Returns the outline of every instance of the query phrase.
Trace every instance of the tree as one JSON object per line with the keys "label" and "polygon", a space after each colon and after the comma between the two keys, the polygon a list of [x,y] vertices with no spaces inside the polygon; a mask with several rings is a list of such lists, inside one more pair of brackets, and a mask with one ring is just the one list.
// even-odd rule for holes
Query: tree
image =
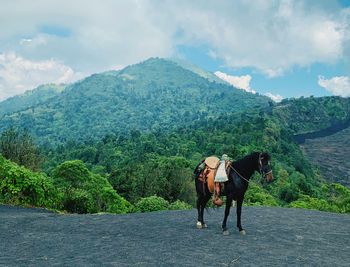
{"label": "tree", "polygon": [[26,167],[34,171],[39,170],[43,161],[41,156],[28,131],[25,131],[21,133],[13,128],[9,128],[9,129],[3,132],[0,137],[0,153],[7,159],[17,163],[18,164]]}
{"label": "tree", "polygon": [[132,210],[131,204],[117,194],[113,189],[111,185],[106,178],[100,175],[91,173],[82,161],[78,160],[71,161],[67,161],[61,164],[53,171],[55,184],[63,194],[63,205],[66,210],[70,212],[83,213],[92,213],[104,211],[116,213],[125,213]]}

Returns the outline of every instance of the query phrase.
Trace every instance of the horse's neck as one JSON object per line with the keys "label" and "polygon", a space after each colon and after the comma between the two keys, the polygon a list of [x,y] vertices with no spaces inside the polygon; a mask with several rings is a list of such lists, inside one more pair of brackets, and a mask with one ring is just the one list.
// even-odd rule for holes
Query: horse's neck
{"label": "horse's neck", "polygon": [[232,163],[236,171],[245,178],[247,179],[251,179],[250,178],[258,168],[258,155],[255,153],[252,154],[242,159]]}

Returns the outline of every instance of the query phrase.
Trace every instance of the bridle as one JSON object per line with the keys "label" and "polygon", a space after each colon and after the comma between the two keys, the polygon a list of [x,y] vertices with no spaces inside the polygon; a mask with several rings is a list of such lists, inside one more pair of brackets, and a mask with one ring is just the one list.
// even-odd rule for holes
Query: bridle
{"label": "bridle", "polygon": [[269,160],[266,165],[263,165],[262,162],[262,153],[260,153],[259,156],[259,171],[261,175],[262,179],[265,179],[268,174],[272,173],[272,169]]}
{"label": "bridle", "polygon": [[[265,179],[268,174],[272,173],[272,169],[268,160],[268,164],[264,165],[262,163],[262,153],[260,153],[259,156],[258,161],[259,167],[259,171],[261,175],[262,179]],[[230,164],[230,168],[242,179],[248,183],[252,182],[251,181],[242,176],[235,168],[233,168],[232,164]]]}

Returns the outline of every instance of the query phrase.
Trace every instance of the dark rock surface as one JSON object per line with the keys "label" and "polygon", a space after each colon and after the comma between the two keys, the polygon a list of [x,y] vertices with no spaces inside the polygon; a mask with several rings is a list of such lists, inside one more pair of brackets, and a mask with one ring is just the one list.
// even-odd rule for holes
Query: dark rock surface
{"label": "dark rock surface", "polygon": [[243,207],[242,223],[248,235],[240,235],[235,226],[235,214],[232,210],[228,224],[232,233],[227,236],[223,235],[220,227],[224,209],[210,210],[205,214],[208,229],[196,229],[196,210],[184,211],[169,211],[149,213],[120,215],[103,214],[97,215],[60,215],[40,209],[30,209],[6,206],[0,206],[0,266],[198,266],[350,266],[350,216],[346,215],[307,210],[259,207]]}

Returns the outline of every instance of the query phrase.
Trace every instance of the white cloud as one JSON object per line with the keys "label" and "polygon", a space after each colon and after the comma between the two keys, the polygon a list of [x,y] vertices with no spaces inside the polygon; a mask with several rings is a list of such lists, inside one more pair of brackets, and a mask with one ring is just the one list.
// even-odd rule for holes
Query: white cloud
{"label": "white cloud", "polygon": [[[0,32],[0,53],[7,53],[11,51],[31,62],[47,62],[53,58],[62,65],[80,72],[89,73],[103,71],[119,65],[123,66],[135,63],[153,56],[170,57],[175,55],[177,45],[206,47],[210,56],[218,60],[222,60],[226,66],[234,68],[251,67],[270,77],[274,77],[282,75],[294,66],[308,66],[316,62],[333,63],[346,57],[350,52],[350,8],[339,8],[337,1],[331,1],[275,0],[268,1],[224,0],[220,1],[182,0],[176,1],[164,0],[97,1],[69,0],[38,0],[34,1],[12,0],[2,0],[0,14],[2,28]],[[55,34],[54,30],[49,32],[50,26],[54,29],[65,29],[65,34]]]}
{"label": "white cloud", "polygon": [[0,54],[0,101],[17,94],[20,94],[29,89],[35,88],[39,85],[47,83],[68,83],[76,80],[82,78],[82,73],[76,73],[69,67],[52,59],[43,61],[32,61],[23,58],[12,52],[10,53],[6,53]]}
{"label": "white cloud", "polygon": [[337,3],[319,3],[315,1],[253,1],[237,0],[239,1],[221,1],[217,2],[211,1],[177,1],[169,9],[169,0],[163,5],[163,10],[172,10],[171,15],[164,11],[164,20],[165,26],[168,18],[174,17],[177,25],[182,29],[180,42],[187,44],[206,44],[210,50],[215,51],[215,57],[223,60],[225,65],[233,68],[252,67],[270,77],[274,77],[282,75],[294,66],[308,66],[316,62],[333,63],[343,58],[349,28],[350,20],[345,11],[337,7]]}
{"label": "white cloud", "polygon": [[277,94],[276,95],[269,92],[265,93],[264,95],[272,99],[273,101],[278,102],[282,101],[283,97],[281,95]]}
{"label": "white cloud", "polygon": [[345,97],[350,97],[350,78],[345,76],[337,76],[330,79],[326,79],[322,76],[318,77],[318,85],[324,88],[328,91],[335,95]]}
{"label": "white cloud", "polygon": [[256,93],[256,91],[251,89],[250,86],[250,82],[252,78],[250,75],[236,76],[229,75],[225,73],[218,71],[216,71],[215,74],[216,76],[232,85],[233,86],[239,89],[241,89],[254,94]]}

